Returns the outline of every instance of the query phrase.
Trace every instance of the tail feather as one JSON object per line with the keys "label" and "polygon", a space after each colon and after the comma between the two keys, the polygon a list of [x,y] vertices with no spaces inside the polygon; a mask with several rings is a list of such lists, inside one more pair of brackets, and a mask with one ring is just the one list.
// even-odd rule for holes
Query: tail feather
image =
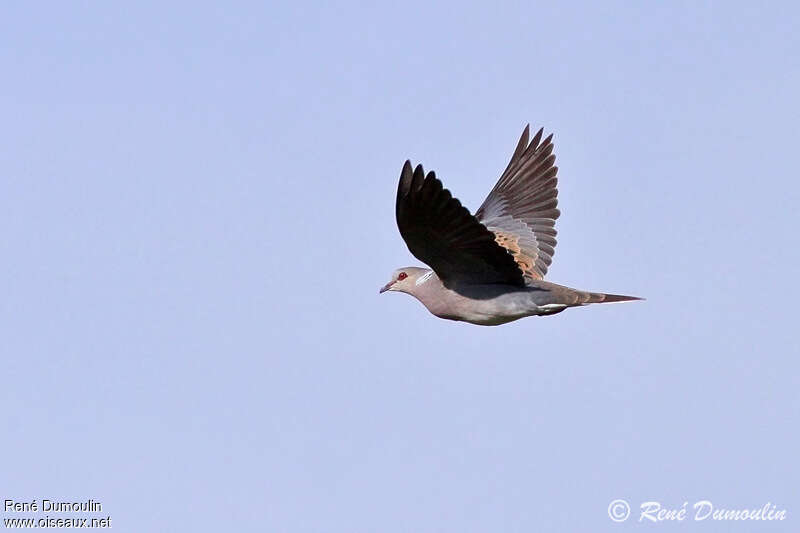
{"label": "tail feather", "polygon": [[599,303],[608,303],[643,300],[643,298],[633,296],[590,292],[575,289],[542,280],[537,280],[529,282],[528,286],[537,290],[542,291],[540,299],[536,304],[540,306],[553,305],[563,305],[566,307],[578,306]]}
{"label": "tail feather", "polygon": [[644,300],[643,298],[633,296],[599,293],[587,293],[589,298],[583,302],[583,304],[600,303],[612,303],[629,301]]}

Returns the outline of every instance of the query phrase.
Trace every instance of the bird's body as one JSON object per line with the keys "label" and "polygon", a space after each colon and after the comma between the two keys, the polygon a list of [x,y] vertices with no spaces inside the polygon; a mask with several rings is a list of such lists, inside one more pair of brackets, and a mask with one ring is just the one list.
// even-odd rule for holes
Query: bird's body
{"label": "bird's body", "polygon": [[550,314],[565,309],[565,305],[548,303],[541,290],[534,287],[518,287],[500,284],[476,285],[464,285],[447,288],[431,269],[430,274],[420,285],[415,285],[415,289],[411,294],[415,297],[434,315],[441,318],[472,323],[480,325],[499,325],[528,316]]}
{"label": "bird's body", "polygon": [[407,267],[399,270],[409,276],[402,281],[409,280],[404,285],[391,289],[410,294],[418,300],[434,315],[440,318],[471,323],[479,325],[499,325],[529,316],[540,316],[556,314],[570,307],[605,302],[617,302],[639,299],[634,297],[582,291],[541,280],[533,282],[522,287],[502,284],[455,284],[450,287],[446,286],[433,270],[416,267]]}
{"label": "bird's body", "polygon": [[556,243],[555,221],[558,217],[555,158],[550,136],[541,143],[542,129],[529,144],[527,126],[507,168],[481,207],[473,216],[444,188],[432,171],[426,176],[420,164],[413,172],[409,160],[405,163],[399,183],[396,205],[398,227],[412,254],[433,268],[405,267],[394,272],[392,279],[381,291],[405,292],[417,298],[436,317],[482,325],[499,325],[528,316],[557,314],[567,308],[595,303],[617,302],[641,299],[636,297],[581,291],[542,280],[552,260]]}

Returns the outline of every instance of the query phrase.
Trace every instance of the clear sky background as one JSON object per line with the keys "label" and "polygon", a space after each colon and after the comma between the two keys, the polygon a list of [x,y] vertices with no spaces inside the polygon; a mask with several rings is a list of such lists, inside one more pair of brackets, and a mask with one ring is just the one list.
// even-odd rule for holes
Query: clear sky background
{"label": "clear sky background", "polygon": [[[285,3],[15,3],[0,7],[0,257],[0,432],[0,499],[100,500],[116,531],[431,532],[646,531],[797,531],[800,526],[800,344],[798,340],[800,8],[789,2],[627,2],[486,4],[407,2],[394,5]],[[488,329],[434,318],[411,296],[377,293],[396,267],[416,264],[396,230],[393,210],[397,179],[405,158],[424,163],[473,211],[493,187],[526,123],[554,132],[560,179],[559,243],[548,279],[578,288],[647,296],[647,302],[583,308]],[[661,525],[611,522],[606,507],[617,498],[676,507],[705,498],[724,508],[755,508],[770,502],[789,512],[784,523]]]}

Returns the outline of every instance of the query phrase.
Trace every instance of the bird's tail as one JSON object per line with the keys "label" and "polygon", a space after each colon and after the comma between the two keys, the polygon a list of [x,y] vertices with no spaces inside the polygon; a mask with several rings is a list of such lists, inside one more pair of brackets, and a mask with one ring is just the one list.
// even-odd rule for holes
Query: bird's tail
{"label": "bird's tail", "polygon": [[632,296],[601,293],[584,293],[580,296],[584,296],[585,300],[580,303],[583,305],[597,303],[614,303],[641,300],[645,300],[643,298]]}
{"label": "bird's tail", "polygon": [[589,292],[589,291],[578,290],[542,280],[538,280],[529,283],[529,287],[543,291],[546,296],[537,305],[562,305],[566,307],[578,306],[599,303],[608,303],[643,300],[643,298],[632,296]]}

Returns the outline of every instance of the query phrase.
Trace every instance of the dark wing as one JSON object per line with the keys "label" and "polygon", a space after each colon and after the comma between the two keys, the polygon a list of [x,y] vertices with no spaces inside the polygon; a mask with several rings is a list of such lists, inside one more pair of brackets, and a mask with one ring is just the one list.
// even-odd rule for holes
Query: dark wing
{"label": "dark wing", "polygon": [[418,165],[412,173],[411,163],[407,160],[401,173],[396,202],[396,217],[400,233],[414,256],[430,266],[444,282],[461,282],[475,284],[509,284],[523,287],[525,283],[523,274],[511,254],[496,242],[495,235],[482,224],[449,192],[435,176],[434,172],[429,172],[426,177],[422,166]]}
{"label": "dark wing", "polygon": [[526,126],[508,166],[493,189],[474,216],[495,234],[497,242],[511,252],[527,280],[542,279],[552,261],[556,244],[555,220],[561,215],[557,207],[557,169],[553,152],[552,134],[541,142],[543,130],[539,130],[529,144],[529,126]]}

